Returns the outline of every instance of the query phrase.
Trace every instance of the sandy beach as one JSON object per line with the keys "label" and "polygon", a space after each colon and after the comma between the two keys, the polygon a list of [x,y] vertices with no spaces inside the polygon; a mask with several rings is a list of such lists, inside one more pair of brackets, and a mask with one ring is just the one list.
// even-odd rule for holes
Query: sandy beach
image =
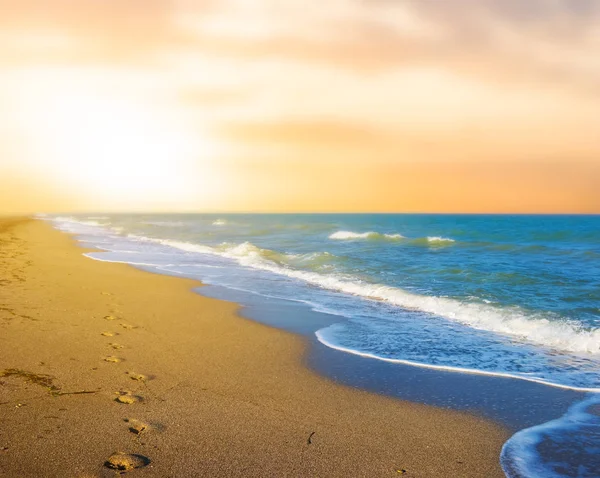
{"label": "sandy beach", "polygon": [[26,219],[1,219],[0,224],[0,477],[113,477],[119,466],[141,466],[130,474],[156,477],[311,476],[503,477],[498,457],[509,432],[490,422],[470,415],[392,399],[340,385],[321,377],[302,365],[308,347],[303,338],[238,317],[236,304],[204,297],[190,291],[201,285],[194,281],[146,273],[127,265],[98,262],[85,257],[72,238],[42,221]]}

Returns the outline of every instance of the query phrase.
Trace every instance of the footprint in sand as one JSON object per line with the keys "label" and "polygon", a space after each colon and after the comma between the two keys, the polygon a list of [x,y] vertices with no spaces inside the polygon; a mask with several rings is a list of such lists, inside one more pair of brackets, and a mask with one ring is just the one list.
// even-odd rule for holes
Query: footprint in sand
{"label": "footprint in sand", "polygon": [[117,350],[123,349],[126,346],[116,343],[109,343],[109,346],[114,349]]}
{"label": "footprint in sand", "polygon": [[142,455],[136,454],[129,454],[121,452],[114,452],[107,460],[104,464],[105,467],[124,472],[130,471],[137,468],[141,468],[147,466],[151,461],[150,459]]}
{"label": "footprint in sand", "polygon": [[120,392],[116,392],[118,396],[115,399],[116,402],[129,405],[142,401],[142,397],[136,395],[132,395],[132,392],[128,391],[122,391]]}
{"label": "footprint in sand", "polygon": [[142,374],[140,374],[133,372],[127,371],[126,373],[132,380],[145,382],[146,381],[148,377]]}
{"label": "footprint in sand", "polygon": [[103,318],[106,320],[110,320],[108,321],[117,320],[117,317],[116,317],[112,315],[108,315]]}
{"label": "footprint in sand", "polygon": [[121,323],[120,326],[127,330],[132,330],[137,328],[138,327],[129,324],[123,323]]}
{"label": "footprint in sand", "polygon": [[111,363],[118,363],[122,361],[123,360],[119,358],[114,356],[109,356],[104,358],[104,361]]}
{"label": "footprint in sand", "polygon": [[134,434],[139,435],[146,431],[150,429],[150,425],[137,419],[125,418],[124,420],[129,426],[129,431]]}
{"label": "footprint in sand", "polygon": [[102,332],[101,335],[107,337],[112,337],[119,334],[114,333],[116,332],[104,331],[106,332]]}

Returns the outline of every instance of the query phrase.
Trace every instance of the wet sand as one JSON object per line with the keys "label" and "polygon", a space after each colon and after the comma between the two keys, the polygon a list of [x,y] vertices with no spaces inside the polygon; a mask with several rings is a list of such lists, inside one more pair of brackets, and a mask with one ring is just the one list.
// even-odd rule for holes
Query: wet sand
{"label": "wet sand", "polygon": [[303,338],[238,317],[236,304],[200,296],[190,291],[200,284],[190,280],[151,274],[123,264],[104,263],[85,258],[73,239],[41,221],[22,219],[0,219],[0,476],[112,477],[121,468],[131,468],[131,475],[164,477],[201,476],[221,477],[310,476],[502,477],[498,455],[510,432],[493,423],[467,414],[393,399],[331,382],[303,366],[307,347]]}

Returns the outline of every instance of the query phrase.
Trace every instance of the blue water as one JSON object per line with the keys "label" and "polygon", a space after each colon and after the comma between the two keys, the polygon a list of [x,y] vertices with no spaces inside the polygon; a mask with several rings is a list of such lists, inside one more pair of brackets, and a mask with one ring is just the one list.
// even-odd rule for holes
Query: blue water
{"label": "blue water", "polygon": [[[600,216],[361,215],[102,215],[52,218],[60,228],[80,235],[80,239],[108,252],[91,254],[96,259],[132,263],[166,273],[179,274],[263,297],[307,304],[312,308],[340,318],[315,332],[318,340],[329,347],[378,360],[444,370],[502,376],[592,393],[592,403],[600,390]],[[516,456],[514,451],[525,448],[508,444],[502,459],[508,476],[550,476],[550,461],[533,452]],[[559,459],[555,476],[600,476],[600,469],[593,460],[578,471]],[[597,445],[597,425],[591,417],[580,431]],[[544,429],[559,437],[561,430],[573,430],[568,413],[561,424]],[[538,428],[527,434],[529,442],[549,449]],[[533,475],[534,468],[546,471]],[[590,413],[577,416],[593,417]]]}

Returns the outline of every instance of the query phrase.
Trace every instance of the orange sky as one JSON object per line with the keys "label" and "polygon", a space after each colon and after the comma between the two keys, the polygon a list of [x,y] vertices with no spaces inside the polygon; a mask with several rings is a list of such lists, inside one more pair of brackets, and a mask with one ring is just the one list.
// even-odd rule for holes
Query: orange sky
{"label": "orange sky", "polygon": [[297,0],[21,0],[0,5],[0,214],[63,211],[331,211],[600,213],[600,3],[589,0],[402,0],[332,0],[326,3]]}

